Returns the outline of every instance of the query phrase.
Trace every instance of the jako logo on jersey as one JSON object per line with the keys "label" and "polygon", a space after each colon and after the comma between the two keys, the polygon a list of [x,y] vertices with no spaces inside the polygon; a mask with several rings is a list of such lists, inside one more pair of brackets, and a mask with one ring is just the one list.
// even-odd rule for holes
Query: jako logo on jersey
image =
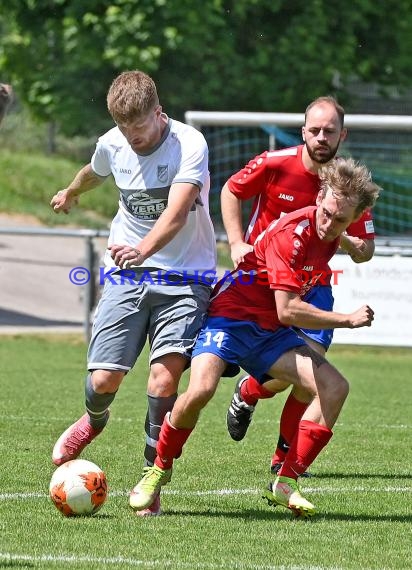
{"label": "jako logo on jersey", "polygon": [[306,271],[313,271],[314,267],[315,266],[305,266],[302,268]]}
{"label": "jako logo on jersey", "polygon": [[290,202],[294,200],[294,197],[292,195],[288,195],[280,192],[279,197],[280,198],[284,200],[290,201]]}
{"label": "jako logo on jersey", "polygon": [[165,182],[167,182],[168,176],[168,165],[158,165],[157,170],[157,176],[159,180],[160,181],[164,183]]}
{"label": "jako logo on jersey", "polygon": [[129,174],[129,175],[133,172],[129,169],[120,168],[120,173],[123,174]]}

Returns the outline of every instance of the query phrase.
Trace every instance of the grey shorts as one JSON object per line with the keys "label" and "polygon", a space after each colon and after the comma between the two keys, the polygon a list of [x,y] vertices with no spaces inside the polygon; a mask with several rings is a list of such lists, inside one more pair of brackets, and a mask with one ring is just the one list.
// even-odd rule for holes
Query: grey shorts
{"label": "grey shorts", "polygon": [[88,355],[88,370],[102,369],[128,372],[134,365],[148,339],[150,343],[150,362],[166,354],[179,353],[189,359],[199,331],[205,319],[208,306],[211,288],[203,284],[184,284],[180,285],[133,281],[129,280],[122,280],[117,276],[113,275],[110,281],[106,281],[101,298],[96,309]]}

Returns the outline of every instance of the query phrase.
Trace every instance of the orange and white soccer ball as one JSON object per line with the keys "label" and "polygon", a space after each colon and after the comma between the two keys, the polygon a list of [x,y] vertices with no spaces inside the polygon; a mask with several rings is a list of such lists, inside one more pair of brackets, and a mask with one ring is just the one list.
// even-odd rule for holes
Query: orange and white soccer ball
{"label": "orange and white soccer ball", "polygon": [[93,515],[101,508],[107,499],[108,489],[105,473],[95,464],[87,460],[80,459],[76,459],[67,462],[57,468],[53,474],[49,488],[50,497],[56,507],[64,516],[89,515]]}

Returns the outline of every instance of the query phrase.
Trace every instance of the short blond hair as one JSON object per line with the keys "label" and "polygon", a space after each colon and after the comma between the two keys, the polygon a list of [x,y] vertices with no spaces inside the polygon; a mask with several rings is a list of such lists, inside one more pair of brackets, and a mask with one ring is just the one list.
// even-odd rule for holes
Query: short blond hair
{"label": "short blond hair", "polygon": [[357,162],[351,158],[340,158],[330,162],[319,170],[319,176],[321,181],[320,192],[321,197],[324,198],[329,188],[331,189],[334,196],[338,198],[343,198],[355,206],[355,214],[358,215],[364,211],[373,207],[380,194],[381,188],[375,184],[372,180],[371,174],[367,167]]}
{"label": "short blond hair", "polygon": [[146,117],[159,104],[159,100],[155,83],[148,75],[141,71],[137,70],[123,72],[115,78],[110,87],[107,94],[107,106],[110,114],[115,122],[119,124],[126,124]]}

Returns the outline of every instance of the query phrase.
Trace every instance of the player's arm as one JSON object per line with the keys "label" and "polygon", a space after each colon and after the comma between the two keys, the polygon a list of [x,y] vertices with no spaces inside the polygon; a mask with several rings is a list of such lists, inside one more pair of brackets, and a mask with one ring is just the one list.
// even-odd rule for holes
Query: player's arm
{"label": "player's arm", "polygon": [[90,163],[89,163],[78,171],[74,178],[67,188],[61,190],[54,195],[50,203],[51,206],[56,213],[60,213],[62,211],[67,215],[72,207],[78,203],[78,197],[82,194],[100,185],[105,179],[94,172]]}
{"label": "player's arm", "polygon": [[346,232],[341,237],[340,244],[340,248],[347,253],[355,263],[361,263],[369,261],[373,256],[375,249],[375,244],[374,240],[375,236],[373,220],[373,213],[369,208],[354,222],[348,227]]}
{"label": "player's arm", "polygon": [[319,330],[329,328],[357,328],[365,326],[370,326],[374,318],[374,311],[366,304],[353,313],[347,314],[321,310],[310,304],[302,300],[299,295],[288,291],[278,290],[274,291],[278,317],[281,323],[286,326],[292,326],[300,328],[306,328]]}
{"label": "player's arm", "polygon": [[373,257],[375,249],[375,243],[374,239],[363,239],[358,237],[347,235],[342,235],[340,241],[340,245],[341,249],[347,253],[352,259],[356,263],[361,263],[369,261]]}
{"label": "player's arm", "polygon": [[242,221],[242,201],[254,198],[266,191],[268,162],[267,159],[267,151],[254,157],[239,171],[231,176],[224,185],[221,194],[221,205],[222,217],[231,250],[231,257],[235,267],[244,260],[245,255],[253,251],[253,247],[245,242],[244,237],[244,231]]}
{"label": "player's arm", "polygon": [[176,183],[171,186],[169,194],[167,207],[162,213],[152,228],[139,244],[136,244],[135,248],[128,246],[115,244],[110,247],[112,257],[116,265],[123,267],[126,261],[134,265],[140,265],[146,259],[161,249],[171,241],[185,225],[188,215],[195,201],[199,194],[199,187],[191,183]]}
{"label": "player's arm", "polygon": [[228,182],[226,182],[223,187],[221,193],[221,208],[223,223],[226,231],[231,252],[231,257],[235,267],[241,262],[244,261],[244,256],[253,250],[253,246],[244,242],[244,233],[242,225],[242,201],[229,190]]}

